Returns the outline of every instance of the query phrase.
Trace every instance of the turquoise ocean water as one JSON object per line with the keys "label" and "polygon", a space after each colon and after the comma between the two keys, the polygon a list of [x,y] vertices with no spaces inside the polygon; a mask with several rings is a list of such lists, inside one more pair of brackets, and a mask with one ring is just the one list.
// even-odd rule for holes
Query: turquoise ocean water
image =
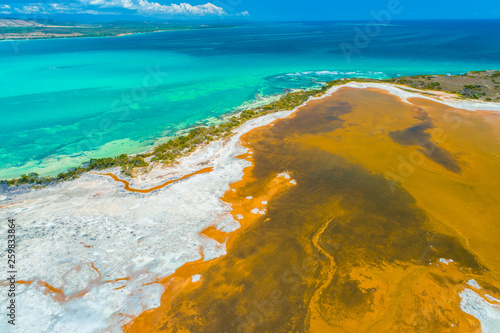
{"label": "turquoise ocean water", "polygon": [[[413,21],[380,26],[375,30],[380,33],[368,39],[356,39],[359,30],[365,28],[364,23],[299,23],[250,25],[224,29],[177,31],[109,38],[87,38],[0,42],[0,179],[16,177],[23,173],[36,172],[42,175],[53,175],[95,157],[115,156],[122,153],[139,153],[191,126],[211,121],[253,102],[265,103],[266,99],[294,88],[312,88],[335,78],[358,76],[382,78],[414,74],[456,74],[473,70],[500,69],[500,21]],[[358,48],[348,59],[342,50],[342,42]]]}

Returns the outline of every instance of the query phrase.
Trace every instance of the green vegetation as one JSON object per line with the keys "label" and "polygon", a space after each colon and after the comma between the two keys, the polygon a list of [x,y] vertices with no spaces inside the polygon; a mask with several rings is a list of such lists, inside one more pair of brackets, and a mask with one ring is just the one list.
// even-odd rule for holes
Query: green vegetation
{"label": "green vegetation", "polygon": [[[391,78],[385,81],[392,83],[406,85],[413,88],[424,90],[442,90],[441,83],[431,80],[435,77],[431,76],[413,76],[411,77]],[[418,78],[426,79],[426,81],[420,80],[414,80]],[[428,81],[432,81],[430,82],[426,82]]]}
{"label": "green vegetation", "polygon": [[131,176],[133,168],[138,167],[145,167],[149,165],[144,159],[144,156],[129,156],[123,153],[122,155],[112,158],[92,159],[82,166],[68,170],[67,172],[60,173],[54,177],[41,177],[36,173],[31,173],[27,175],[24,174],[19,178],[6,181],[8,185],[34,184],[41,185],[45,185],[54,182],[69,180],[77,178],[84,173],[93,170],[101,170],[121,166],[123,174]]}
{"label": "green vegetation", "polygon": [[483,87],[480,85],[464,85],[464,87],[462,91],[460,91],[460,95],[465,98],[478,99],[483,96],[483,93],[481,89]]}
{"label": "green vegetation", "polygon": [[432,82],[427,84],[426,84],[425,88],[431,90],[440,90],[443,89],[439,86],[442,85],[438,82]]}
{"label": "green vegetation", "polygon": [[420,76],[422,75],[398,77],[385,80],[388,82],[404,85],[421,90],[441,91],[458,95],[462,98],[466,98],[487,101],[498,101],[500,97],[500,87],[497,81],[500,76],[500,70],[487,70],[483,71],[473,71],[459,75],[434,75]]}

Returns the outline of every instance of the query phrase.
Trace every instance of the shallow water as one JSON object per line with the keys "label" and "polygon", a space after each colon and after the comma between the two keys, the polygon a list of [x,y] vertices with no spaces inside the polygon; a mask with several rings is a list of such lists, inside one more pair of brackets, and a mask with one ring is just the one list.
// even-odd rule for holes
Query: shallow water
{"label": "shallow water", "polygon": [[[155,331],[178,332],[375,332],[433,331],[468,332],[480,329],[479,321],[461,310],[459,293],[469,279],[474,279],[497,298],[500,292],[498,250],[500,235],[496,224],[499,213],[500,193],[497,179],[484,182],[490,175],[499,171],[499,115],[465,112],[420,99],[413,99],[415,106],[402,103],[398,98],[378,90],[343,88],[330,97],[310,102],[291,117],[250,132],[243,137],[244,143],[254,154],[241,156],[253,162],[253,167],[246,169],[244,179],[232,185],[223,200],[233,205],[233,216],[242,215],[241,228],[228,236],[227,255],[211,261],[188,264],[163,282],[168,290],[159,308],[147,311],[125,328],[129,332]],[[419,125],[424,117],[434,125],[426,139],[447,152],[462,172],[451,170],[442,161],[420,151],[421,146],[391,139],[391,133]],[[393,182],[389,172],[396,173],[402,157],[416,155],[423,160],[411,159],[414,173],[400,174],[398,182]],[[201,273],[201,282],[191,283],[190,276]]]}
{"label": "shallow water", "polygon": [[231,112],[244,103],[283,93],[285,89],[314,87],[325,81],[348,76],[384,77],[408,74],[457,73],[473,70],[500,68],[500,25],[498,21],[452,21],[443,23],[428,21],[424,22],[401,22],[381,27],[380,33],[348,61],[340,47],[341,43],[353,43],[357,26],[329,23],[299,23],[275,25],[252,25],[228,29],[169,32],[110,38],[19,41],[0,43],[0,142],[0,179],[9,178],[33,171],[45,175],[53,175],[69,167],[78,165],[91,157],[115,156],[124,153],[136,153],[151,147],[158,139],[175,134],[188,127]]}

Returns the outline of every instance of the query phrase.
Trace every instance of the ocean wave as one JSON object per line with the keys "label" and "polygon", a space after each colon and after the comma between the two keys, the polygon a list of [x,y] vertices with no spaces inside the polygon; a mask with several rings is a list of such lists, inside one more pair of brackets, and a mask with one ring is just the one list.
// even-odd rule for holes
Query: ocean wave
{"label": "ocean wave", "polygon": [[378,71],[369,71],[351,70],[347,71],[335,70],[319,70],[317,71],[308,71],[279,74],[265,78],[267,81],[279,79],[296,78],[302,77],[303,78],[325,78],[336,77],[341,78],[347,76],[373,77],[387,76],[384,72]]}

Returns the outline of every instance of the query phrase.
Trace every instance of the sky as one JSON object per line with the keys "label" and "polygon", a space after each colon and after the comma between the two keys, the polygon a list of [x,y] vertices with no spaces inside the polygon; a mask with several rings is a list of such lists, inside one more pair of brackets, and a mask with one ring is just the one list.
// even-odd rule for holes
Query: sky
{"label": "sky", "polygon": [[0,0],[0,17],[28,17],[48,19],[60,16],[83,17],[115,17],[119,20],[124,17],[130,18],[173,19],[212,19],[216,18],[282,21],[311,20],[372,20],[383,19],[384,15],[390,14],[392,19],[500,19],[500,0],[478,0],[473,2],[462,0],[354,0],[350,1],[338,0],[179,0],[117,0]]}

